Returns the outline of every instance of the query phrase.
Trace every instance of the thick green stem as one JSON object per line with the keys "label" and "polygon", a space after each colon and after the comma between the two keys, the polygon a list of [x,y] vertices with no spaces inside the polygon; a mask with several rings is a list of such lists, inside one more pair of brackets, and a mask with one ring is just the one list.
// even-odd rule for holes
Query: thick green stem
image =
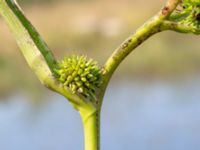
{"label": "thick green stem", "polygon": [[171,21],[167,20],[162,23],[162,28],[165,30],[171,30],[182,33],[192,33],[198,35],[200,34],[200,28],[198,27],[193,26],[189,24],[186,24],[173,21]]}
{"label": "thick green stem", "polygon": [[104,66],[106,76],[109,78],[111,77],[113,73],[119,65],[126,57],[129,54],[138,46],[147,39],[154,34],[159,32],[162,31],[162,27],[161,25],[164,20],[169,16],[176,7],[180,1],[181,0],[168,0],[166,4],[153,18],[148,21],[141,27],[131,36],[120,45],[113,53],[107,61]]}
{"label": "thick green stem", "polygon": [[[162,25],[163,21],[166,20],[176,7],[177,7],[178,3],[180,3],[180,0],[168,0],[166,4],[153,18],[148,21],[135,32],[136,33],[132,35],[119,46],[108,59],[104,66],[103,70],[104,72],[104,80],[102,86],[102,94],[103,92],[104,93],[106,88],[108,84],[110,79],[114,72],[121,63],[133,50],[150,37],[156,33],[166,30]],[[100,103],[100,107],[102,104],[102,100]],[[101,96],[102,97],[103,94]]]}
{"label": "thick green stem", "polygon": [[110,77],[119,65],[126,57],[131,52],[138,46],[147,39],[154,34],[162,30],[160,28],[161,21],[158,17],[154,17],[154,18],[145,24],[135,32],[135,34],[131,36],[117,48],[111,56],[106,63],[104,68],[107,75]]}
{"label": "thick green stem", "polygon": [[85,146],[85,150],[100,150],[100,112],[96,111],[89,113],[85,113],[81,112],[81,114],[84,130],[84,136]]}

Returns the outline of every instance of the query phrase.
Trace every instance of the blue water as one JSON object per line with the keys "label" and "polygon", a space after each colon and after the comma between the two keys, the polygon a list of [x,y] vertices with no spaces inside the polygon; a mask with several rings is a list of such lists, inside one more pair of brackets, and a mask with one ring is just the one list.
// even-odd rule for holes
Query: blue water
{"label": "blue water", "polygon": [[[200,77],[193,79],[185,79],[169,81],[156,80],[148,81],[139,81],[135,80],[131,81],[112,82],[107,91],[102,111],[101,132],[101,146],[102,150],[188,150],[199,150],[200,148],[200,88]],[[83,132],[80,118],[78,114],[63,97],[55,93],[50,92],[47,101],[38,107],[33,107],[24,95],[18,93],[6,99],[6,101],[0,102],[0,150],[84,150],[83,139]]]}

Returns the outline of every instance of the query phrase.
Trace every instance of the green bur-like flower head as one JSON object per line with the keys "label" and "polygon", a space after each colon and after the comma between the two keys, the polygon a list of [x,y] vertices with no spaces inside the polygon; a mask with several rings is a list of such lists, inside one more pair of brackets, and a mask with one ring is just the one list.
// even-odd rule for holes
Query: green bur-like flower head
{"label": "green bur-like flower head", "polygon": [[96,91],[101,83],[102,74],[100,69],[97,65],[97,62],[92,59],[87,60],[86,56],[76,56],[75,55],[68,57],[64,58],[64,60],[59,63],[59,70],[55,71],[58,73],[59,78],[58,78],[60,82],[61,82],[66,86],[74,93],[78,93],[88,98],[94,98],[94,95]]}

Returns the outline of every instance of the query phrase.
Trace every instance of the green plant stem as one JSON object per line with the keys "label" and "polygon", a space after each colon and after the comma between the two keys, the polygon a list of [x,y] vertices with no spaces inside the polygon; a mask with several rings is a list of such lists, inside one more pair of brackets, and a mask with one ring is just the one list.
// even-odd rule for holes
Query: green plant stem
{"label": "green plant stem", "polygon": [[155,17],[146,23],[140,28],[131,36],[120,45],[114,52],[107,61],[104,66],[105,72],[106,77],[107,75],[107,80],[110,79],[110,78],[116,69],[119,65],[127,56],[129,54],[137,47],[152,35],[161,31],[160,25],[162,21],[162,20],[159,19],[161,18]]}
{"label": "green plant stem", "polygon": [[104,66],[106,76],[107,76],[109,79],[115,70],[119,65],[126,57],[129,54],[137,47],[147,39],[153,35],[154,34],[159,32],[163,30],[162,26],[161,25],[164,20],[169,16],[176,7],[180,1],[181,0],[168,0],[166,4],[153,18],[148,21],[141,27],[131,36],[120,45],[113,53],[107,61]]}
{"label": "green plant stem", "polygon": [[100,112],[98,111],[94,111],[90,113],[86,113],[80,112],[83,124],[84,132],[85,149],[86,150],[100,150],[100,127],[99,129],[100,125]]}
{"label": "green plant stem", "polygon": [[[84,98],[78,95],[74,94],[67,88],[57,81],[57,80],[54,75],[53,71],[57,66],[56,60],[41,37],[37,32],[36,30],[26,18],[23,14],[22,11],[15,0],[0,0],[0,13],[9,27],[13,34],[17,42],[19,47],[30,67],[35,73],[41,82],[47,87],[59,93],[64,96],[71,102],[76,105],[77,110],[79,106],[84,105],[83,108],[86,105],[83,99],[85,99]],[[89,106],[93,107],[90,103]]]}
{"label": "green plant stem", "polygon": [[[166,20],[176,7],[177,7],[178,3],[180,3],[180,0],[168,0],[166,4],[153,18],[148,21],[142,26],[132,35],[119,46],[108,59],[106,63],[105,62],[103,70],[104,72],[104,80],[102,86],[102,93],[104,93],[109,81],[113,74],[116,69],[127,56],[137,47],[150,37],[155,34],[167,29],[162,26],[163,21]],[[100,103],[100,107],[102,104],[102,100]]]}
{"label": "green plant stem", "polygon": [[171,30],[182,33],[192,33],[198,35],[200,34],[200,28],[194,27],[189,24],[180,23],[178,22],[165,20],[162,24],[162,28],[165,30]]}

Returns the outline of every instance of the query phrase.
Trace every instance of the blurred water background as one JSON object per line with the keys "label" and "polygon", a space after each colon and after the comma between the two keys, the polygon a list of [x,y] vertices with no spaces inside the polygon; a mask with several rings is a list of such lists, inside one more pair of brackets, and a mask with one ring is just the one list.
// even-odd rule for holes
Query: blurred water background
{"label": "blurred water background", "polygon": [[[124,150],[128,149],[141,150],[200,150],[200,145],[199,141],[200,137],[200,79],[199,75],[200,61],[200,46],[198,42],[200,37],[193,35],[188,35],[171,32],[164,32],[152,37],[131,54],[120,66],[114,75],[106,93],[102,113],[101,132],[102,142],[101,144],[102,150]],[[27,65],[6,25],[0,17],[0,129],[0,150],[78,150],[83,149],[83,133],[80,119],[78,114],[63,97],[44,88],[40,83]],[[62,59],[64,55],[74,54],[85,54],[97,60],[101,66],[116,47],[142,24],[159,10],[165,1],[163,0],[153,0],[149,1],[141,0],[18,0],[28,17],[44,38],[55,55],[58,59]]]}

